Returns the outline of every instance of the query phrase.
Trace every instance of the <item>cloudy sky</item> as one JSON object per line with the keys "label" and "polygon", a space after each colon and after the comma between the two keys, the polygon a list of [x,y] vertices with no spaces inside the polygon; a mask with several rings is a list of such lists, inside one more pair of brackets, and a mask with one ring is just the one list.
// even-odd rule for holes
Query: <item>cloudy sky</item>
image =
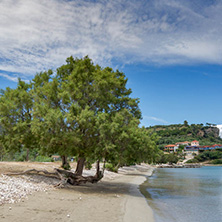
{"label": "cloudy sky", "polygon": [[82,57],[87,55],[102,66],[109,66],[119,69],[125,73],[129,80],[128,86],[132,88],[133,96],[141,98],[141,107],[144,117],[142,123],[147,126],[157,124],[181,123],[186,119],[189,123],[212,122],[217,124],[222,123],[221,113],[222,107],[221,97],[222,75],[222,1],[218,0],[117,0],[90,1],[75,0],[0,0],[0,89],[9,86],[14,87],[18,77],[29,81],[35,73],[49,69],[54,69],[63,64],[68,56]]}

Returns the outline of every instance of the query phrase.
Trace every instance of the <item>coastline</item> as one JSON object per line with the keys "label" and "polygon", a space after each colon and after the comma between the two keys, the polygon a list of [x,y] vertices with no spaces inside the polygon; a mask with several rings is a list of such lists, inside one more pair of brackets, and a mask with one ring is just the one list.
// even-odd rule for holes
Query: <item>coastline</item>
{"label": "coastline", "polygon": [[154,222],[154,216],[151,207],[149,206],[147,201],[145,197],[141,192],[138,187],[145,181],[146,181],[146,177],[152,176],[154,170],[155,169],[149,166],[149,168],[145,175],[138,175],[132,179],[129,191],[130,191],[131,196],[126,197],[125,208],[125,213],[124,217],[123,222],[133,222],[138,221],[143,222],[144,221]]}
{"label": "coastline", "polygon": [[53,190],[49,190],[44,192],[36,192],[28,196],[28,198],[14,204],[3,204],[0,208],[0,221],[42,221],[94,221],[100,222],[105,221],[111,222],[115,221],[128,222],[137,220],[142,222],[145,221],[154,222],[153,213],[146,200],[139,190],[139,185],[145,181],[147,176],[152,176],[153,168],[147,165],[141,165],[139,166],[125,167],[121,168],[119,173],[117,174],[106,171],[104,179],[97,184],[89,184],[78,186],[68,186],[65,188]]}

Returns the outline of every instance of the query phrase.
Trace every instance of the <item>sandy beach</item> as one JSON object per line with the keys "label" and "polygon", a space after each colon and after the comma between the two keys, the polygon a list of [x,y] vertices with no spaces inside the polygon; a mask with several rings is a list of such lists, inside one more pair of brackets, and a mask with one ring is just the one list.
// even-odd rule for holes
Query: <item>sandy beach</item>
{"label": "sandy beach", "polygon": [[[147,204],[146,200],[140,192],[138,186],[147,178],[145,177],[152,174],[153,169],[145,164],[140,166],[126,167],[120,169],[118,174],[113,173],[106,171],[103,180],[96,184],[89,184],[78,186],[66,186],[65,188],[57,189],[50,189],[42,191],[36,191],[19,202],[12,204],[9,203],[0,205],[0,221],[24,221],[39,221],[43,222],[50,221],[95,221],[100,222],[105,221],[110,222],[117,221],[126,222],[137,221],[144,222],[154,222],[152,210]],[[29,163],[0,163],[0,173],[3,173],[11,167],[9,171],[14,171],[14,168],[19,164],[19,169],[22,170],[33,167],[33,164]],[[56,163],[49,163],[47,164],[34,164],[35,168],[54,168]]]}

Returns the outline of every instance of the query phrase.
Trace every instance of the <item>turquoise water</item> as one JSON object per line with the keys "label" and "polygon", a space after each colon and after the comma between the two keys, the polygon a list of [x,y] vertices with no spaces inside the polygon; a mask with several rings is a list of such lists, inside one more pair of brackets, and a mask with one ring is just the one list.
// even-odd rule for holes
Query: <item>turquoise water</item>
{"label": "turquoise water", "polygon": [[222,167],[201,167],[203,168],[176,169],[178,168],[170,169],[157,169],[152,177],[148,178],[146,182],[140,186],[142,192],[146,197],[150,206],[153,209],[156,222],[222,222]]}

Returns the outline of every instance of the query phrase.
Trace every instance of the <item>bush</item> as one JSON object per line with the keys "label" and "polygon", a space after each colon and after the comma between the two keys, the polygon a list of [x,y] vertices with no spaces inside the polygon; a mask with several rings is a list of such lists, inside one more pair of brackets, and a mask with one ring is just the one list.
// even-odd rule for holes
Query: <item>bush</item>
{"label": "bush", "polygon": [[222,164],[222,159],[216,159],[214,160],[213,160],[209,163],[212,164]]}
{"label": "bush", "polygon": [[53,159],[49,157],[43,156],[37,156],[35,160],[37,162],[53,162]]}
{"label": "bush", "polygon": [[167,155],[167,160],[169,163],[170,164],[177,163],[179,159],[175,154],[171,153]]}
{"label": "bush", "polygon": [[109,163],[106,163],[105,166],[106,169],[112,172],[116,172],[117,174],[118,170],[118,167],[113,165],[114,164]]}
{"label": "bush", "polygon": [[162,151],[160,154],[159,152],[159,154],[156,158],[155,163],[159,164],[163,163],[163,164],[167,163],[167,157],[168,155],[163,153]]}
{"label": "bush", "polygon": [[89,170],[92,168],[92,164],[88,161],[86,161],[85,166],[86,169]]}
{"label": "bush", "polygon": [[187,163],[198,163],[199,161],[198,160],[194,158],[195,159],[191,159],[187,161],[185,162]]}

